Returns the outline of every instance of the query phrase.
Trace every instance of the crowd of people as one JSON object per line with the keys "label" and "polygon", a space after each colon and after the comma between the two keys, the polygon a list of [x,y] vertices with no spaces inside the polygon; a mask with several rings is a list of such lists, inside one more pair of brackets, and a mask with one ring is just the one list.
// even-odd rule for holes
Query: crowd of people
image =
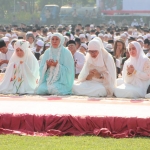
{"label": "crowd of people", "polygon": [[149,98],[150,96],[150,38],[150,28],[135,25],[130,27],[126,26],[118,27],[117,25],[111,24],[107,26],[102,25],[96,26],[93,24],[88,24],[84,26],[80,24],[74,25],[60,25],[56,27],[55,25],[46,26],[32,25],[28,26],[24,24],[18,25],[8,25],[10,26],[2,25],[0,27],[0,70],[4,75],[3,79],[0,83],[0,93],[5,94],[30,94],[47,95],[45,94],[54,95],[81,95],[99,97],[110,97],[114,96],[120,98]]}

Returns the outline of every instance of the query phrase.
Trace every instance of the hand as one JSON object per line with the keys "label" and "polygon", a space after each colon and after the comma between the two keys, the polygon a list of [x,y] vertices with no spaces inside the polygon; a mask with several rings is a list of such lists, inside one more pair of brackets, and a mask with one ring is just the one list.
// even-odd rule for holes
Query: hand
{"label": "hand", "polygon": [[88,76],[87,76],[86,80],[92,80],[93,76],[94,78],[94,73],[91,71],[90,71]]}
{"label": "hand", "polygon": [[100,78],[101,74],[95,69],[91,71],[93,72],[95,78]]}
{"label": "hand", "polygon": [[56,61],[52,60],[51,60],[52,66],[55,67],[56,67],[58,63],[57,59]]}
{"label": "hand", "polygon": [[7,64],[10,62],[7,60],[2,61]]}
{"label": "hand", "polygon": [[52,62],[49,60],[46,61],[47,65],[47,69],[48,68],[52,66]]}
{"label": "hand", "polygon": [[133,65],[129,65],[131,66],[127,66],[127,70],[128,74],[132,74],[135,70]]}
{"label": "hand", "polygon": [[0,60],[0,67],[3,63],[3,60]]}
{"label": "hand", "polygon": [[52,67],[50,66],[56,67],[58,63],[58,61],[55,62],[55,61],[51,59],[52,60],[48,60],[46,61],[47,65],[47,68]]}
{"label": "hand", "polygon": [[7,60],[0,60],[0,65],[4,64],[5,62],[7,65],[9,61]]}

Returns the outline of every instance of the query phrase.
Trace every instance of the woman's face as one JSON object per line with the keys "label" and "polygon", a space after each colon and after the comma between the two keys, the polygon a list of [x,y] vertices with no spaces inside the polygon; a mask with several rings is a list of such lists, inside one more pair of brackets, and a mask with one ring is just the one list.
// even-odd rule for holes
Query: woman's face
{"label": "woman's face", "polygon": [[121,42],[117,42],[116,55],[118,57],[120,57],[122,53],[123,45]]}
{"label": "woman's face", "polygon": [[96,58],[97,57],[99,53],[98,50],[90,50],[88,51],[92,58]]}
{"label": "woman's face", "polygon": [[129,44],[129,52],[130,56],[135,57],[137,56],[137,52],[136,48],[133,44]]}
{"label": "woman's face", "polygon": [[26,40],[31,44],[35,41],[34,40],[33,37],[30,37]]}
{"label": "woman's face", "polygon": [[21,58],[25,55],[24,54],[23,50],[22,50],[19,48],[17,48],[16,51],[17,56]]}
{"label": "woman's face", "polygon": [[121,42],[117,42],[117,50],[122,50],[123,48],[123,44]]}
{"label": "woman's face", "polygon": [[57,48],[58,47],[60,43],[60,39],[56,36],[54,36],[53,38],[52,36],[51,43],[53,48]]}

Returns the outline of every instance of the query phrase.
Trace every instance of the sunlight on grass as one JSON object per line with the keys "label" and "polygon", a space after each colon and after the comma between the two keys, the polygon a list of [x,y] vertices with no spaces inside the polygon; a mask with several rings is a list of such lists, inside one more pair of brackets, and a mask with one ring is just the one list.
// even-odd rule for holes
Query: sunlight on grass
{"label": "sunlight on grass", "polygon": [[121,139],[105,138],[90,136],[84,136],[76,137],[72,136],[54,137],[34,137],[24,136],[4,135],[0,135],[0,150],[146,150],[150,149],[150,139],[148,138],[135,138]]}

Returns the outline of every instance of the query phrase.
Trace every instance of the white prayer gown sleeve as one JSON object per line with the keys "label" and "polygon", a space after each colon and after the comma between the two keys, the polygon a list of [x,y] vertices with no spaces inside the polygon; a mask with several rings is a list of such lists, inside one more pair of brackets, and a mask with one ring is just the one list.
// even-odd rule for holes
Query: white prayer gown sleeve
{"label": "white prayer gown sleeve", "polygon": [[127,83],[131,83],[133,81],[134,77],[134,75],[130,75],[126,74],[125,76],[124,74],[124,82]]}
{"label": "white prayer gown sleeve", "polygon": [[[113,57],[112,58],[111,54],[108,54],[107,62],[105,64],[107,68],[109,77],[109,85],[110,83],[113,88],[116,87],[116,68]],[[107,78],[106,80],[108,80]]]}
{"label": "white prayer gown sleeve", "polygon": [[89,74],[89,68],[90,68],[88,63],[85,63],[78,77],[78,81],[80,82],[85,81],[87,77]]}
{"label": "white prayer gown sleeve", "polygon": [[127,65],[125,61],[123,68],[122,75],[122,76],[125,83],[131,83],[133,80],[133,75],[128,75],[127,72]]}
{"label": "white prayer gown sleeve", "polygon": [[26,72],[23,74],[26,75],[26,79],[29,85],[32,89],[35,89],[37,87],[39,78],[39,65],[37,60],[35,60],[37,59],[33,57],[34,62],[33,60],[31,65],[30,63],[30,67],[26,62],[23,64],[25,66],[23,68],[25,69],[22,71]]}
{"label": "white prayer gown sleeve", "polygon": [[123,76],[125,83],[130,83],[136,78],[140,79],[141,80],[145,80],[145,81],[150,79],[150,61],[148,60],[147,60],[144,65],[143,71],[134,70],[136,71],[132,74],[131,75],[127,75],[127,67],[126,62],[123,69]]}
{"label": "white prayer gown sleeve", "polygon": [[[3,79],[1,83],[0,81],[0,93],[4,93],[10,85],[11,78],[13,75],[14,63],[9,63],[8,68],[10,69],[6,69],[6,71]],[[3,82],[4,81],[6,82]]]}
{"label": "white prayer gown sleeve", "polygon": [[143,72],[137,70],[135,76],[140,79],[142,80],[146,80],[150,79],[150,60],[147,60],[144,65]]}

